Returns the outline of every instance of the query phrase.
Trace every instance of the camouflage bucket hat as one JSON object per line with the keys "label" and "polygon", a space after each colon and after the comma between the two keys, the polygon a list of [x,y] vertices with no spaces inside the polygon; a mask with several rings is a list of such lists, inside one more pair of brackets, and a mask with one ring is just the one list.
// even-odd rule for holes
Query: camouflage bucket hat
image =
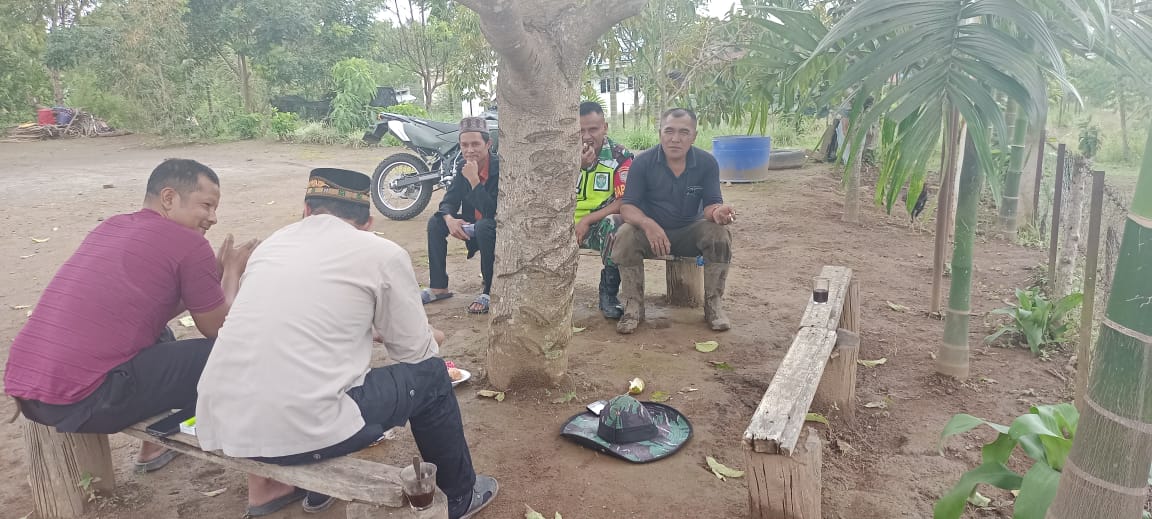
{"label": "camouflage bucket hat", "polygon": [[692,428],[688,420],[676,409],[662,404],[647,402],[642,403],[627,395],[613,397],[598,417],[591,412],[585,412],[573,417],[562,427],[561,436],[572,440],[581,445],[613,455],[634,463],[646,463],[669,456],[681,448],[691,436]]}

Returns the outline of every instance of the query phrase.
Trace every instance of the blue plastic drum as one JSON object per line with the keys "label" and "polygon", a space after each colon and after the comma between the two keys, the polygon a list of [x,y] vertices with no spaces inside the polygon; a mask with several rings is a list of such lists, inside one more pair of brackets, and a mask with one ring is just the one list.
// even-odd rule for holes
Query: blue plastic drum
{"label": "blue plastic drum", "polygon": [[713,138],[713,153],[719,165],[721,181],[737,183],[759,182],[767,179],[769,174],[769,162],[771,147],[771,138],[766,136],[721,136]]}

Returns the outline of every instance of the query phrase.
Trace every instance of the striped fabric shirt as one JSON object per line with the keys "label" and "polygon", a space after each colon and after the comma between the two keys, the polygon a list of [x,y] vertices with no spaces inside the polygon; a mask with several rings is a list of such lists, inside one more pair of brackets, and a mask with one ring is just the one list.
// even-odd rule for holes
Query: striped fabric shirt
{"label": "striped fabric shirt", "polygon": [[12,343],[4,377],[5,393],[19,398],[57,405],[74,404],[93,392],[103,381],[108,372],[156,342],[167,324],[184,304],[193,313],[209,312],[225,302],[214,251],[202,234],[169,220],[153,210],[144,209],[138,212],[111,217],[93,229],[45,289],[30,318]]}

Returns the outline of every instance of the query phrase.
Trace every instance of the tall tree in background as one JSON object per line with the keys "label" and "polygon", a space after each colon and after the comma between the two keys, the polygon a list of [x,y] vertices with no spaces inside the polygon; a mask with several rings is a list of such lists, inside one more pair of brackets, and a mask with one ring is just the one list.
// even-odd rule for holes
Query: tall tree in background
{"label": "tall tree in background", "polygon": [[45,33],[38,23],[38,14],[28,2],[15,1],[0,3],[0,121],[11,118],[19,120],[29,117],[32,100],[41,101],[48,93],[48,77],[40,59],[45,43]]}
{"label": "tall tree in background", "polygon": [[579,167],[578,106],[585,64],[595,42],[614,24],[639,12],[647,0],[476,0],[460,0],[479,15],[484,35],[500,58],[497,96],[501,114],[500,137],[502,187],[499,200],[495,279],[493,283],[487,366],[490,383],[499,388],[550,385],[557,384],[567,369],[567,347],[571,339],[572,302],[577,260],[572,214],[575,202],[572,189]]}
{"label": "tall tree in background", "polygon": [[650,0],[639,15],[618,26],[616,30],[624,52],[631,58],[633,70],[639,82],[638,88],[643,91],[645,104],[649,118],[665,108],[674,85],[669,75],[670,69],[669,60],[687,40],[682,37],[699,19],[696,9],[703,4],[703,0]]}
{"label": "tall tree in background", "polygon": [[431,109],[435,91],[448,82],[452,68],[461,63],[466,47],[457,39],[458,35],[454,34],[451,19],[457,9],[453,6],[426,0],[391,0],[387,8],[398,21],[398,26],[385,32],[386,38],[383,42],[384,49],[391,60],[420,78],[425,108]]}

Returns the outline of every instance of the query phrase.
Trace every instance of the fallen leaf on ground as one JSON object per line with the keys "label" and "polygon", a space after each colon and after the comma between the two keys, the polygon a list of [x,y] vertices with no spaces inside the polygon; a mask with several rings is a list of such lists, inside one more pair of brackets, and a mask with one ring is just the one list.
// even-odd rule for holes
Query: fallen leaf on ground
{"label": "fallen leaf on ground", "polygon": [[14,310],[21,310],[31,308],[31,306],[29,305],[14,305],[10,307]]}
{"label": "fallen leaf on ground", "polygon": [[887,409],[889,406],[888,400],[886,398],[885,400],[875,401],[864,404],[864,407],[869,408]]}
{"label": "fallen leaf on ground", "polygon": [[826,425],[830,425],[828,419],[823,415],[819,413],[807,413],[805,417],[805,421],[808,421],[822,423]]}
{"label": "fallen leaf on ground", "polygon": [[270,201],[265,204],[267,205],[271,205],[275,204],[275,201]]}
{"label": "fallen leaf on ground", "polygon": [[694,392],[699,390],[699,388],[689,387],[688,387],[679,391],[679,393]]}
{"label": "fallen leaf on ground", "polygon": [[905,312],[909,311],[909,308],[903,305],[897,304],[890,301],[886,301],[888,307],[894,311],[901,312]]}
{"label": "fallen leaf on ground", "polygon": [[711,456],[706,456],[706,462],[711,470],[719,479],[724,480],[727,478],[739,478],[744,476],[744,471],[733,469],[722,464]]}
{"label": "fallen leaf on ground", "polygon": [[643,380],[639,378],[634,378],[629,382],[628,393],[632,395],[637,395],[643,392],[645,385]]}
{"label": "fallen leaf on ground", "polygon": [[[527,505],[525,505],[526,507],[525,519],[546,519],[543,515],[537,512]],[[556,512],[553,519],[562,519],[561,513]]]}
{"label": "fallen leaf on ground", "polygon": [[695,343],[696,350],[702,352],[706,353],[714,351],[718,348],[719,344],[717,341],[704,341]]}
{"label": "fallen leaf on ground", "polygon": [[668,393],[661,391],[655,391],[650,395],[649,400],[653,402],[664,402],[669,400],[670,396]]}
{"label": "fallen leaf on ground", "polygon": [[190,316],[186,316],[179,319],[179,323],[184,327],[189,328],[195,327],[195,323],[194,319]]}
{"label": "fallen leaf on ground", "polygon": [[981,508],[989,506],[991,502],[991,499],[982,495],[978,492],[973,492],[967,499],[968,502],[977,507],[981,507]]}
{"label": "fallen leaf on ground", "polygon": [[572,327],[572,333],[574,334],[579,333],[586,330],[586,327]]}
{"label": "fallen leaf on ground", "polygon": [[552,403],[559,404],[564,404],[569,402],[576,398],[577,396],[575,392],[570,392],[565,394],[558,398],[552,400]]}
{"label": "fallen leaf on ground", "polygon": [[885,364],[887,360],[886,358],[881,358],[876,360],[858,360],[857,363],[865,367],[872,368],[882,364]]}
{"label": "fallen leaf on ground", "polygon": [[722,370],[732,370],[735,369],[726,362],[720,361],[708,361],[714,368]]}
{"label": "fallen leaf on ground", "polygon": [[49,241],[50,238],[36,238],[34,237],[30,239],[35,243],[43,243]]}
{"label": "fallen leaf on ground", "polygon": [[375,234],[379,236],[386,236],[386,233],[378,231],[373,231],[374,233]]}
{"label": "fallen leaf on ground", "polygon": [[489,390],[478,390],[476,395],[483,397],[493,398],[499,402],[503,401],[505,397],[505,393],[504,392]]}
{"label": "fallen leaf on ground", "polygon": [[33,253],[31,254],[20,256],[20,259],[27,259],[32,257],[36,255],[36,253]]}
{"label": "fallen leaf on ground", "polygon": [[207,497],[215,497],[222,494],[227,491],[227,488],[221,488],[216,490],[205,492],[201,492],[201,494]]}

